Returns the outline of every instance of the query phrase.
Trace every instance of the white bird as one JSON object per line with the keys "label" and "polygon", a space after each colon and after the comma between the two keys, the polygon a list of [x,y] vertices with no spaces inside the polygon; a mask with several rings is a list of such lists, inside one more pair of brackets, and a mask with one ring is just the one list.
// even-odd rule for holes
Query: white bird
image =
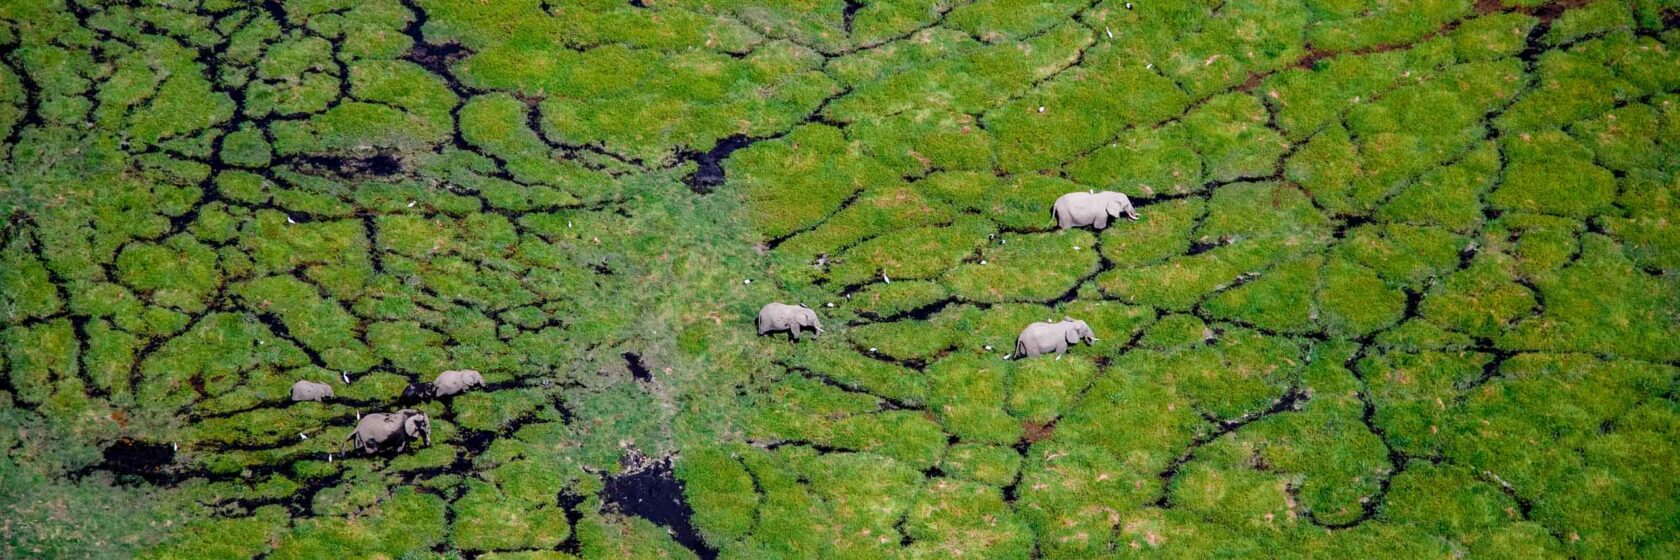
{"label": "white bird", "polygon": [[287,223],[292,224],[296,224],[295,220],[291,217],[289,215],[287,218]]}
{"label": "white bird", "polygon": [[1045,106],[1041,106],[1038,108],[1038,112],[1040,113],[1044,113],[1046,109],[1046,107]]}
{"label": "white bird", "polygon": [[746,285],[750,285],[752,282],[752,280],[750,279],[744,279],[743,284]]}
{"label": "white bird", "polygon": [[355,413],[358,421],[363,417],[358,409]]}
{"label": "white bird", "polygon": [[178,452],[178,443],[172,443],[172,451]]}
{"label": "white bird", "polygon": [[300,432],[299,435],[301,440],[307,440],[308,436],[304,433]]}
{"label": "white bird", "polygon": [[869,352],[873,352],[872,353],[877,351],[877,348],[873,347],[871,347],[870,349],[869,347]]}
{"label": "white bird", "polygon": [[418,203],[415,201],[409,201],[407,205],[408,208],[412,208]]}
{"label": "white bird", "polygon": [[989,261],[982,259],[979,264],[983,265],[987,265]]}
{"label": "white bird", "polygon": [[1153,69],[1153,65],[1152,63],[1148,63],[1147,65],[1146,63],[1146,69]]}
{"label": "white bird", "polygon": [[891,283],[890,278],[889,279],[887,275],[883,270],[882,275],[882,276],[884,283],[889,284]]}
{"label": "white bird", "polygon": [[572,220],[571,222],[569,219],[568,224],[568,229],[571,229],[573,226]]}
{"label": "white bird", "polygon": [[1080,246],[1073,246],[1073,250],[1077,251],[1080,250]]}
{"label": "white bird", "polygon": [[1128,2],[1126,3],[1125,4],[1125,8],[1129,10],[1133,9],[1133,4],[1129,2]]}
{"label": "white bird", "polygon": [[347,372],[341,371],[341,377],[344,383],[348,384],[351,382]]}
{"label": "white bird", "polygon": [[987,351],[992,351],[993,349],[994,348],[990,345],[985,345],[984,348]]}
{"label": "white bird", "polygon": [[830,302],[828,302],[827,304],[826,302],[826,307],[831,308],[835,307],[834,303]]}
{"label": "white bird", "polygon": [[333,454],[331,453],[329,453],[328,458],[329,463],[330,465],[333,461]]}
{"label": "white bird", "polygon": [[1063,355],[1064,354],[1058,354],[1056,358],[1056,361],[1058,361],[1062,359]]}
{"label": "white bird", "polygon": [[1112,39],[1114,35],[1113,34],[1111,30],[1111,29],[1105,27],[1105,31],[1107,35],[1108,38]]}

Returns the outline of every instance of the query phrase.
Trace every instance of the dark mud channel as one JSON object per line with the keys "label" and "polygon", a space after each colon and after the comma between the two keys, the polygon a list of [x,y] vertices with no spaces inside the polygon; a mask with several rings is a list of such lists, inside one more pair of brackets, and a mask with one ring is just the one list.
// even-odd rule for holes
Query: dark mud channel
{"label": "dark mud channel", "polygon": [[684,485],[673,476],[671,459],[667,457],[651,463],[641,470],[607,478],[601,496],[604,509],[626,515],[640,517],[668,529],[676,541],[705,560],[714,560],[719,552],[710,546],[701,538],[691,522],[694,511],[684,498]]}
{"label": "dark mud channel", "polygon": [[726,173],[722,166],[723,162],[737,150],[747,147],[760,140],[742,135],[734,135],[721,140],[708,152],[689,152],[686,156],[698,165],[697,169],[684,179],[685,184],[697,194],[709,194],[726,181]]}
{"label": "dark mud channel", "polygon": [[82,471],[104,470],[117,476],[118,480],[137,478],[153,484],[169,484],[175,479],[168,469],[174,463],[175,451],[172,445],[139,441],[124,437],[114,442],[102,451],[102,461]]}

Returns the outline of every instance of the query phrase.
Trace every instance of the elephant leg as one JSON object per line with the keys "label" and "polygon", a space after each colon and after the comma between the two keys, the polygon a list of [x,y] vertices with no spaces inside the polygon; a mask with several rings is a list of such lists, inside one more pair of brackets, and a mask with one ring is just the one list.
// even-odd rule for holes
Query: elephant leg
{"label": "elephant leg", "polygon": [[794,341],[800,340],[800,333],[801,329],[796,325],[789,328],[788,330],[790,334],[790,339]]}
{"label": "elephant leg", "polygon": [[1108,215],[1105,213],[1101,213],[1096,218],[1093,223],[1094,228],[1098,230],[1102,230],[1106,228],[1108,224]]}

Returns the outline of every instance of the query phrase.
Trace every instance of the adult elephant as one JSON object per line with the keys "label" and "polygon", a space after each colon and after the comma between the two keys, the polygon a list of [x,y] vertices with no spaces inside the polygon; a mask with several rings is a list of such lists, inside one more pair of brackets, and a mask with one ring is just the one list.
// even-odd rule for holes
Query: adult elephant
{"label": "adult elephant", "polygon": [[333,388],[328,384],[305,380],[300,380],[291,385],[291,400],[295,402],[302,401],[314,401],[318,402],[335,397]]}
{"label": "adult elephant", "polygon": [[793,340],[799,340],[801,329],[809,328],[813,330],[813,336],[824,332],[820,322],[814,310],[802,305],[795,306],[774,302],[764,306],[759,313],[757,319],[758,334],[763,335],[770,332],[779,331],[788,331]]}
{"label": "adult elephant", "polygon": [[405,409],[392,413],[373,413],[362,417],[357,426],[344,440],[365,454],[372,454],[395,443],[397,453],[406,450],[409,442],[416,439],[422,439],[426,445],[430,446],[430,420],[424,413],[410,409]]}
{"label": "adult elephant", "polygon": [[1083,340],[1089,345],[1098,341],[1089,325],[1084,321],[1065,316],[1061,321],[1053,323],[1047,322],[1034,322],[1028,326],[1019,334],[1014,355],[1005,357],[1032,357],[1051,352],[1058,354],[1058,358],[1067,351],[1068,347]]}
{"label": "adult elephant", "polygon": [[481,387],[485,384],[482,375],[477,370],[452,370],[442,372],[431,384],[433,388],[432,396],[439,397],[455,395],[474,387]]}
{"label": "adult elephant", "polygon": [[1065,194],[1056,200],[1052,209],[1053,216],[1059,228],[1064,230],[1076,227],[1091,226],[1098,230],[1106,229],[1110,219],[1124,215],[1133,220],[1139,219],[1132,204],[1124,194],[1110,191],[1101,192],[1078,192]]}

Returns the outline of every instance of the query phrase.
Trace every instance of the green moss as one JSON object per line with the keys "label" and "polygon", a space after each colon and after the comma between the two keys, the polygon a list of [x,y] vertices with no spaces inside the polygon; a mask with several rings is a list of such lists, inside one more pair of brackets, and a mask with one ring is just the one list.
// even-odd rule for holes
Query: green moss
{"label": "green moss", "polygon": [[564,541],[572,532],[562,509],[552,504],[537,506],[507,499],[493,485],[469,482],[467,492],[451,506],[456,521],[450,525],[449,541],[463,550],[505,550],[551,548]]}
{"label": "green moss", "polygon": [[976,249],[986,244],[993,231],[992,225],[981,219],[966,218],[955,221],[950,226],[908,228],[858,244],[839,256],[837,262],[831,265],[828,276],[831,281],[846,286],[889,281],[895,277],[901,280],[929,279],[938,276],[966,258]]}
{"label": "green moss", "polygon": [[1008,447],[973,444],[959,444],[951,447],[947,454],[940,464],[940,470],[953,477],[998,487],[1003,487],[1014,481],[1020,468],[1021,456]]}
{"label": "green moss", "polygon": [[[943,281],[956,297],[971,301],[994,303],[1013,301],[1051,301],[1076,289],[1081,281],[1098,270],[1101,249],[1095,246],[1096,237],[1083,230],[1029,235],[1001,235],[997,244],[986,246],[979,251],[979,261],[959,265],[944,276]],[[1124,227],[1124,222],[1114,227]]]}
{"label": "green moss", "polygon": [[1005,400],[1009,394],[1007,381],[1012,370],[1009,362],[990,357],[966,355],[957,355],[940,360],[928,367],[929,407],[944,428],[966,442],[1004,444],[1015,442],[1023,431],[1020,422],[1009,415],[1004,408]]}
{"label": "green moss", "polygon": [[1134,199],[1147,199],[1155,196],[1184,194],[1200,191],[1204,187],[1202,161],[1186,134],[1186,128],[1181,125],[1169,125],[1158,128],[1134,128],[1123,132],[1111,142],[1082,157],[1066,164],[1066,172],[1076,181],[1126,193]]}
{"label": "green moss", "polygon": [[1538,316],[1520,321],[1498,339],[1502,347],[1529,349],[1543,345],[1548,348],[1630,355],[1658,361],[1668,361],[1678,350],[1662,342],[1673,327],[1674,318],[1661,312],[1669,307],[1677,295],[1672,286],[1634,269],[1607,238],[1590,234],[1584,239],[1581,261],[1576,265],[1534,278],[1545,305],[1544,312]]}
{"label": "green moss", "polygon": [[777,212],[756,214],[746,218],[768,237],[777,238],[796,233],[819,222],[865,185],[881,183],[892,180],[886,168],[863,157],[847,146],[839,131],[822,125],[798,128],[782,140],[761,143],[731,156],[726,168],[748,200],[750,207],[777,208]]}
{"label": "green moss", "polygon": [[1593,164],[1591,151],[1562,132],[1548,131],[1506,139],[1503,147],[1509,163],[1499,185],[1489,196],[1489,201],[1500,208],[1581,218],[1602,212],[1614,201],[1617,183],[1611,172]]}
{"label": "green moss", "polygon": [[11,238],[0,254],[0,307],[8,324],[18,324],[29,318],[44,318],[57,313],[65,303],[49,277],[48,270],[34,252],[26,237],[17,234]]}

